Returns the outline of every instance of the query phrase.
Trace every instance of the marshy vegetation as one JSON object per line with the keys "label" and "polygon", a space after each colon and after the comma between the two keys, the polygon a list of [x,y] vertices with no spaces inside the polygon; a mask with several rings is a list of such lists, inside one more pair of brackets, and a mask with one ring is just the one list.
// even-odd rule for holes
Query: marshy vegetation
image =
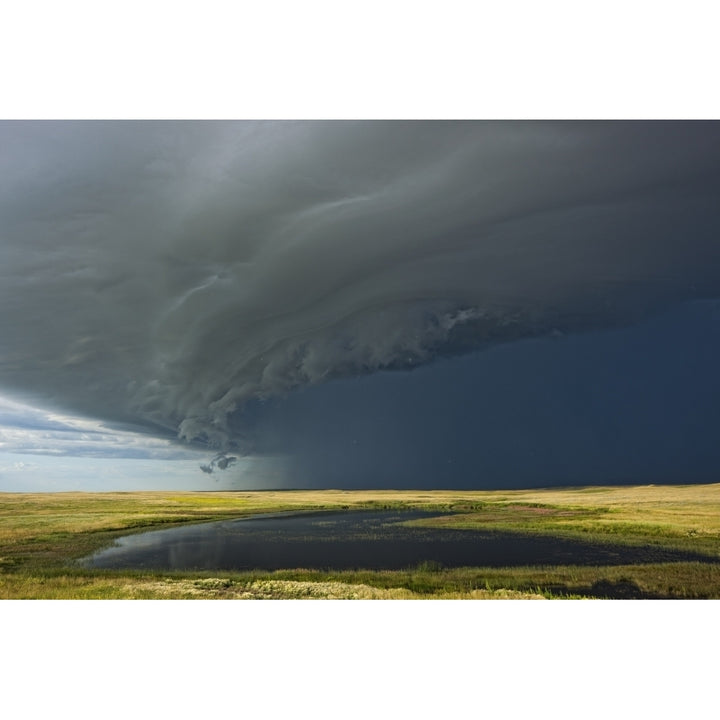
{"label": "marshy vegetation", "polygon": [[[680,486],[607,487],[519,491],[308,491],[0,494],[0,598],[538,598],[589,597],[636,598],[720,598],[720,484]],[[592,557],[559,557],[556,563],[453,567],[428,559],[400,569],[319,569],[315,568],[249,569],[240,571],[144,569],[96,569],[78,565],[78,560],[111,545],[120,537],[144,531],[212,521],[237,519],[262,513],[413,509],[433,512],[435,516],[407,520],[409,529],[438,529],[457,537],[474,533],[538,543],[554,539],[605,548],[617,561],[592,564]]]}

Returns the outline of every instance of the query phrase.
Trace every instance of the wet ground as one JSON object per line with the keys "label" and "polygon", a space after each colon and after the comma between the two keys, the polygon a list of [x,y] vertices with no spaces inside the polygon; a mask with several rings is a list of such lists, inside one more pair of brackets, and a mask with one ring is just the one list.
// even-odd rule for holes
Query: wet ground
{"label": "wet ground", "polygon": [[436,567],[495,567],[545,565],[606,565],[697,560],[708,561],[706,557],[698,554],[650,547],[613,546],[559,538],[523,535],[507,532],[413,528],[402,525],[404,521],[438,514],[425,512],[351,512],[273,515],[179,527],[127,536],[118,540],[116,545],[85,559],[81,564],[96,568],[194,570],[273,570],[287,568],[330,569],[401,569],[428,563]]}

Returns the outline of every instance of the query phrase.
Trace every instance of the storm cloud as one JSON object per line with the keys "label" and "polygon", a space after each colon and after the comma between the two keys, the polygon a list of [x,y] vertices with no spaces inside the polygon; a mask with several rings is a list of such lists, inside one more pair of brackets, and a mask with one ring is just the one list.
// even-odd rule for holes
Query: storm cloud
{"label": "storm cloud", "polygon": [[[256,417],[257,407],[300,389],[387,370],[410,370],[444,356],[455,356],[509,342],[628,325],[681,302],[720,296],[720,122],[0,122],[0,391],[13,397],[113,423],[140,426],[150,433],[227,451],[253,454],[270,443]],[[282,434],[273,437],[273,452],[283,453]]]}

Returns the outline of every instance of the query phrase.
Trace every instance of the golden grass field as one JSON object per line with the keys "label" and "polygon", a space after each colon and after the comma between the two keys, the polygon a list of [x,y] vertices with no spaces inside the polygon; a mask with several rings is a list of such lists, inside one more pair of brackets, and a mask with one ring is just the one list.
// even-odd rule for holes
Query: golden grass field
{"label": "golden grass field", "polygon": [[[617,487],[500,491],[309,491],[58,493],[36,494],[0,493],[0,598],[469,598],[617,597],[720,598],[720,484],[705,485]],[[93,570],[72,565],[72,561],[110,544],[121,535],[171,525],[242,517],[264,511],[405,508],[443,510],[443,517],[413,521],[462,531],[475,528],[586,539],[625,545],[645,545],[703,553],[711,562],[680,562],[600,567],[574,565],[510,568],[419,568],[394,571],[322,571],[293,569],[271,572],[207,573]]]}

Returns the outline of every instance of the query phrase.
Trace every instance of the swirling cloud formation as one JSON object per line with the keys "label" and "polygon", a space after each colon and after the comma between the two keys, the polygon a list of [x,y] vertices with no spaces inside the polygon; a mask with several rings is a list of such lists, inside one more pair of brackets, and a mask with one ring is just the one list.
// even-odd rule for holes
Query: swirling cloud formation
{"label": "swirling cloud formation", "polygon": [[47,122],[0,123],[0,388],[15,396],[111,422],[144,426],[145,430],[227,450],[252,451],[251,429],[244,426],[242,409],[248,401],[272,397],[329,379],[418,366],[436,357],[521,338],[632,322],[671,302],[720,295],[720,122]]}

